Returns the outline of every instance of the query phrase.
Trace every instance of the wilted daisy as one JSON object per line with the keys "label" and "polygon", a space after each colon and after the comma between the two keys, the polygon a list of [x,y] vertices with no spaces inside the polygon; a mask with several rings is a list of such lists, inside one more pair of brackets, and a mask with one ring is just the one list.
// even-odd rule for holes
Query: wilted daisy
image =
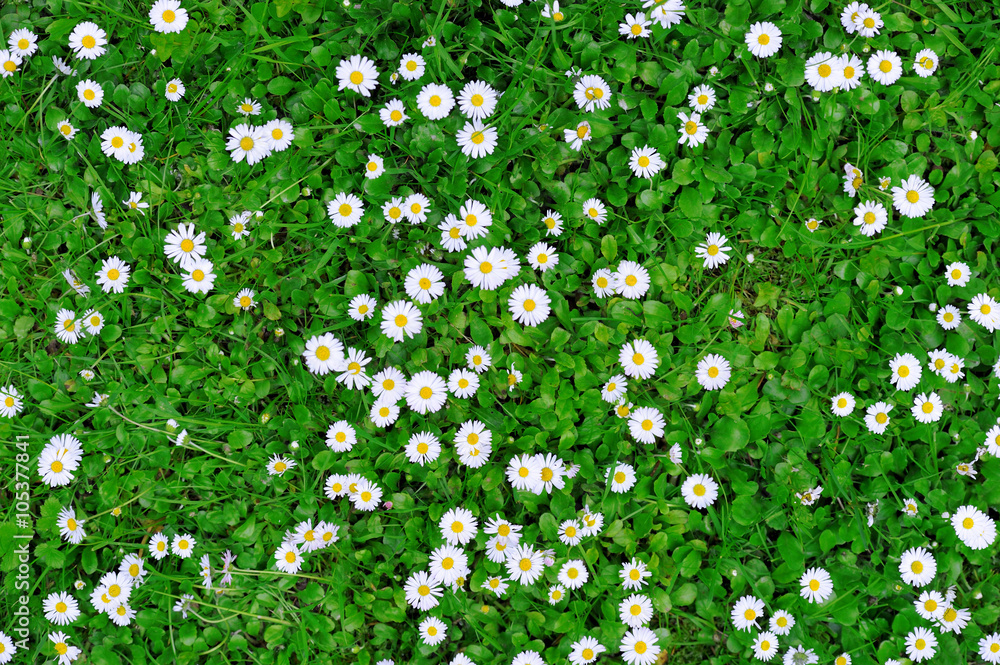
{"label": "wilted daisy", "polygon": [[762,58],[770,57],[778,52],[782,44],[782,34],[779,28],[771,22],[758,22],[751,25],[750,29],[745,35],[745,41],[748,48],[755,57]]}
{"label": "wilted daisy", "polygon": [[226,146],[226,150],[230,152],[233,161],[240,164],[245,158],[247,165],[253,165],[259,162],[269,155],[272,150],[269,138],[263,127],[258,127],[244,123],[240,123],[229,130]]}
{"label": "wilted daisy", "polygon": [[492,154],[497,146],[498,138],[498,132],[494,126],[486,126],[478,119],[474,119],[465,123],[456,135],[457,143],[463,154],[473,158],[480,158]]}
{"label": "wilted daisy", "polygon": [[70,34],[68,40],[69,46],[77,57],[92,60],[106,53],[107,37],[105,31],[92,22],[80,22]]}
{"label": "wilted daisy", "polygon": [[901,182],[901,187],[893,187],[891,191],[893,198],[893,207],[905,217],[914,218],[923,217],[932,207],[934,203],[934,189],[925,181],[918,176],[912,175]]}
{"label": "wilted daisy", "polygon": [[918,548],[910,548],[903,553],[899,566],[899,571],[904,583],[919,587],[929,584],[933,579],[937,570],[936,562],[930,552],[922,547]]}
{"label": "wilted daisy", "polygon": [[843,83],[843,69],[841,65],[840,58],[827,51],[823,51],[815,54],[805,62],[805,77],[808,84],[819,92],[829,92]]}
{"label": "wilted daisy", "polygon": [[338,90],[349,89],[366,97],[370,97],[372,92],[378,85],[378,72],[373,61],[361,55],[354,55],[349,58],[341,60],[336,69],[336,74],[338,81]]}
{"label": "wilted daisy", "polygon": [[178,0],[157,0],[152,6],[149,13],[149,18],[155,31],[161,33],[179,33],[185,28],[189,18],[187,11],[183,8]]}
{"label": "wilted daisy", "polygon": [[416,99],[418,110],[430,120],[440,120],[448,116],[455,105],[455,100],[452,91],[445,85],[431,83],[424,86],[418,94]]}
{"label": "wilted daisy", "polygon": [[921,662],[934,656],[936,652],[937,639],[932,632],[922,627],[917,627],[908,633],[905,639],[907,655],[910,659],[916,662]]}
{"label": "wilted daisy", "polygon": [[725,244],[729,241],[725,236],[715,232],[711,232],[707,234],[705,241],[696,247],[695,254],[698,258],[703,260],[703,267],[706,269],[713,269],[726,263],[729,259],[729,252],[731,248]]}
{"label": "wilted daisy", "polygon": [[608,85],[600,76],[592,75],[585,75],[578,80],[574,88],[574,99],[580,109],[586,112],[591,112],[595,110],[603,110],[609,108],[612,94]]}
{"label": "wilted daisy", "polygon": [[896,82],[902,75],[902,61],[895,52],[887,50],[879,50],[871,55],[867,63],[867,71],[872,78],[883,85],[890,85]]}
{"label": "wilted daisy", "polygon": [[706,390],[717,390],[723,388],[728,382],[732,374],[730,362],[722,356],[717,354],[707,354],[698,364],[696,370],[696,378],[699,384]]}
{"label": "wilted daisy", "polygon": [[809,568],[802,576],[799,581],[800,585],[800,595],[805,599],[812,603],[823,603],[833,594],[833,584],[828,572],[821,568]]}
{"label": "wilted daisy", "polygon": [[938,66],[939,59],[936,53],[930,49],[922,49],[915,55],[914,71],[919,77],[926,78],[934,74]]}
{"label": "wilted daisy", "polygon": [[700,114],[696,112],[691,113],[690,116],[682,112],[678,112],[678,118],[680,124],[678,131],[680,135],[678,141],[681,145],[685,144],[692,148],[696,147],[704,143],[708,135],[708,129],[706,125],[702,124]]}

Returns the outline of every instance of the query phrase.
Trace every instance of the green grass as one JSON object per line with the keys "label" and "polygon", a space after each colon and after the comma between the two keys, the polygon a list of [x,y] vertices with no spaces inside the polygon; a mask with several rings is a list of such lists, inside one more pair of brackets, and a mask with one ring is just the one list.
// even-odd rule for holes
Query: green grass
{"label": "green grass", "polygon": [[[983,3],[910,2],[874,4],[886,27],[871,40],[844,33],[840,2],[790,0],[690,3],[680,24],[633,41],[618,36],[618,24],[642,3],[564,3],[562,23],[541,17],[542,1],[507,9],[500,2],[278,0],[274,2],[184,1],[192,20],[179,35],[152,32],[147,2],[35,0],[0,7],[0,34],[30,28],[41,50],[0,84],[0,386],[13,385],[24,397],[24,412],[0,422],[0,455],[9,481],[0,488],[0,566],[7,603],[0,604],[0,631],[13,636],[19,595],[28,596],[30,639],[16,662],[56,662],[41,604],[51,592],[69,591],[83,612],[64,632],[92,663],[447,663],[462,651],[478,665],[507,664],[521,651],[536,650],[549,665],[566,662],[574,641],[592,634],[608,649],[603,662],[620,661],[620,565],[635,556],[647,563],[661,664],[752,662],[755,631],[736,631],[729,615],[739,597],[752,595],[798,620],[780,650],[802,644],[827,664],[846,651],[856,665],[906,658],[906,634],[931,624],[913,610],[919,590],[900,581],[899,558],[909,547],[931,547],[939,571],[927,589],[956,589],[955,607],[970,609],[970,623],[957,635],[939,630],[936,663],[979,662],[978,644],[999,618],[996,545],[977,552],[961,544],[945,514],[969,504],[986,511],[1000,502],[1000,463],[985,453],[971,479],[955,471],[975,458],[997,416],[997,337],[965,316],[965,304],[980,292],[999,298],[996,261],[1000,119],[996,13]],[[307,339],[327,331],[373,358],[367,370],[452,372],[473,343],[487,346],[494,362],[475,396],[424,416],[403,406],[396,424],[380,430],[368,418],[375,397],[306,371],[301,355]],[[470,509],[481,521],[465,586],[428,613],[408,607],[402,586],[442,542],[437,521],[456,505]],[[468,252],[445,253],[437,225],[472,197],[494,214],[489,236],[470,245],[513,249],[522,271],[497,291],[473,289],[461,270]],[[470,160],[454,140],[466,120],[456,107],[444,121],[426,121],[413,101],[424,83],[446,83],[457,93],[470,80],[483,80],[504,93],[490,122],[500,135],[492,155]],[[599,396],[624,344],[638,337],[656,346],[661,362],[652,379],[629,381],[627,401],[661,410],[667,425],[655,445],[638,444]],[[423,262],[444,272],[445,294],[421,309],[424,331],[400,344],[346,313],[352,296],[371,293],[379,305],[406,298],[404,276]],[[535,586],[512,585],[500,600],[481,585],[504,567],[487,560],[482,524],[498,512],[524,527],[524,541],[554,550],[555,564]],[[806,60],[819,51],[863,53],[865,47],[898,52],[905,76],[887,88],[866,75],[856,90],[813,94],[803,75]],[[164,237],[184,222],[204,232],[217,279],[208,295],[189,294],[163,251]],[[132,625],[118,628],[90,603],[90,592],[128,554],[142,554],[150,575],[132,594]],[[231,126],[279,118],[294,125],[293,145],[253,166],[233,162],[224,145]],[[503,472],[510,457],[547,452],[581,468],[564,490],[538,496],[512,489]],[[291,575],[276,570],[273,552],[304,519],[339,524],[342,538]],[[37,456],[53,434],[79,437],[85,455],[71,485],[49,488],[37,473]],[[328,475],[351,471],[376,481],[393,507],[365,513],[323,494]],[[626,259],[646,267],[652,285],[642,299],[595,298],[590,277]],[[920,175],[935,188],[935,206],[922,218],[901,218],[876,178],[901,180]],[[697,149],[678,145],[678,116],[699,84],[712,85],[719,102],[703,116],[710,138]],[[493,456],[478,470],[460,465],[451,440],[460,423],[477,418],[493,433]],[[513,321],[506,299],[520,284],[538,284],[552,300],[552,315],[535,329]],[[336,67],[355,53],[373,59],[381,76],[371,99],[338,88]],[[573,100],[570,67],[603,77],[613,93],[610,109],[584,114]],[[145,158],[130,167],[101,153],[99,134],[115,124],[143,134]],[[105,330],[69,346],[53,334],[59,309],[102,311]],[[419,225],[385,223],[381,205],[415,191],[432,199],[430,219]],[[108,53],[94,60],[71,58],[68,34],[89,19],[109,33]],[[604,514],[604,530],[572,547],[558,542],[558,527],[587,506]],[[761,60],[747,53],[743,35],[758,20],[778,24],[785,40],[777,56]],[[583,558],[592,579],[555,607],[546,601],[560,565]],[[196,537],[193,559],[150,560],[147,543],[156,532]],[[707,473],[719,483],[719,500],[700,512],[686,505],[679,487],[693,473]],[[734,373],[722,391],[704,391],[694,376],[698,361],[711,352],[726,357]],[[332,226],[326,204],[344,190],[362,197],[367,213],[353,229]],[[886,230],[868,239],[851,222],[861,200],[880,200],[890,212]],[[438,434],[445,452],[427,467],[409,463],[403,447],[418,430]],[[798,580],[812,566],[830,571],[835,595],[822,605],[805,602]],[[896,391],[888,362],[906,351],[926,367],[916,390]],[[941,348],[965,360],[965,379],[952,384],[926,370],[927,352]],[[694,254],[709,232],[724,233],[733,249],[729,263],[709,271]],[[124,294],[103,293],[93,277],[110,255],[133,269]],[[209,553],[216,587],[225,550],[236,555],[232,585],[219,595],[199,578],[198,558]],[[629,152],[647,144],[658,151],[666,167],[649,181],[632,175]],[[324,443],[327,426],[343,418],[359,431],[353,451],[334,454]],[[916,394],[933,390],[946,406],[939,421],[920,425],[909,412]],[[86,521],[87,538],[77,546],[60,538],[56,514],[69,505]],[[639,482],[625,494],[611,493],[603,474],[620,462],[633,465]],[[557,249],[560,264],[542,275],[527,264],[528,249],[542,240]],[[421,80],[389,82],[402,54],[416,52],[427,60]],[[863,409],[879,400],[895,405],[885,435],[868,432]],[[450,625],[444,644],[421,644],[417,624],[429,613]],[[16,534],[31,534],[29,589],[17,586]],[[411,118],[401,127],[385,128],[377,112],[398,96]],[[84,108],[74,86],[89,77],[106,93],[99,109]],[[957,330],[944,331],[929,308],[951,303],[964,312]],[[914,55],[933,48],[941,62],[931,78],[913,76]],[[581,205],[593,196],[606,204],[610,219],[601,227],[582,218]],[[574,152],[562,136],[586,118],[594,138]],[[860,198],[842,192],[846,162],[865,172]],[[834,417],[829,400],[843,390],[859,400],[851,417]],[[972,270],[967,286],[948,287],[944,267],[960,260]],[[233,241],[227,220],[250,211],[249,237]],[[93,191],[102,197],[109,227],[102,231],[88,213]],[[369,153],[385,158],[386,173],[374,181],[362,177]],[[75,295],[61,275],[69,267],[93,289],[88,297]],[[278,453],[298,463],[281,477],[268,476],[266,465]],[[261,102],[264,113],[248,121],[234,111],[245,96]],[[244,313],[231,302],[241,288],[253,288],[258,306]],[[549,237],[542,220],[549,208],[562,214],[563,234]],[[151,204],[143,216],[120,205],[134,190]],[[187,86],[181,102],[167,102],[164,87],[175,76]],[[172,609],[184,593],[197,603],[186,619]],[[176,447],[168,418],[189,432],[190,443]],[[804,507],[795,495],[820,485],[821,500]],[[51,57],[65,57],[79,76],[59,75]],[[80,131],[68,142],[55,129],[66,118]],[[508,391],[506,374],[513,364],[524,380]],[[729,327],[729,310],[743,310],[745,326]],[[26,490],[30,529],[17,524]],[[920,504],[916,518],[900,512],[909,497]],[[98,394],[110,394],[107,407],[85,406]],[[683,465],[669,461],[673,443],[683,450]]]}

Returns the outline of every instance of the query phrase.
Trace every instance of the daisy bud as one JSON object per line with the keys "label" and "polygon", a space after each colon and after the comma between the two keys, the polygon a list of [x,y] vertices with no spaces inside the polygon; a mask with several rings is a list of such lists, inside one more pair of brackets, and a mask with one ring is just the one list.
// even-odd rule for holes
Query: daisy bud
{"label": "daisy bud", "polygon": [[731,575],[734,577],[736,577],[738,576],[738,572],[736,569],[732,569],[731,571]]}
{"label": "daisy bud", "polygon": [[981,591],[976,591],[973,598],[977,600],[982,599],[983,595]]}
{"label": "daisy bud", "polygon": [[282,328],[276,328],[274,332],[275,337],[279,337],[279,338],[284,336],[285,332]]}
{"label": "daisy bud", "polygon": [[896,287],[895,288],[895,294],[900,297],[903,293],[903,291],[902,287],[898,286]]}
{"label": "daisy bud", "polygon": [[23,239],[22,240],[22,248],[26,250],[31,248],[33,242],[31,237],[30,236]]}
{"label": "daisy bud", "polygon": [[155,48],[150,51],[151,55],[155,56],[157,52]]}
{"label": "daisy bud", "polygon": [[869,53],[871,49],[870,50],[870,46],[866,45],[862,48],[863,53]]}
{"label": "daisy bud", "polygon": [[386,501],[383,506],[384,510],[389,510],[393,507],[393,503],[390,501]]}
{"label": "daisy bud", "polygon": [[302,189],[302,195],[308,197],[311,193],[311,189],[308,187],[306,187]]}
{"label": "daisy bud", "polygon": [[977,139],[978,135],[976,131],[974,130],[970,130],[967,136],[968,136],[968,140],[973,141]]}
{"label": "daisy bud", "polygon": [[746,259],[747,263],[751,264],[753,263],[755,259],[755,255],[753,253],[749,253],[748,255],[747,253]]}
{"label": "daisy bud", "polygon": [[950,519],[950,513],[947,511],[946,511],[942,513],[942,518],[946,519]]}
{"label": "daisy bud", "polygon": [[[360,652],[360,647],[356,646],[355,645],[352,649],[352,654],[356,654]],[[345,6],[349,6],[349,4],[348,0],[345,0]]]}
{"label": "daisy bud", "polygon": [[938,307],[936,303],[931,303],[929,306],[929,310],[931,313],[935,313],[937,311]]}
{"label": "daisy bud", "polygon": [[[481,608],[481,612],[485,614],[487,614],[490,610],[489,606],[484,604]],[[981,598],[981,593],[980,596]]]}
{"label": "daisy bud", "polygon": [[296,440],[290,443],[290,449],[294,451],[294,450],[298,450],[300,446],[299,442]]}
{"label": "daisy bud", "polygon": [[769,93],[774,91],[774,86],[770,82],[766,82],[764,88],[765,92]]}
{"label": "daisy bud", "polygon": [[696,446],[700,446],[703,445],[703,440],[700,438],[696,438],[694,441],[694,445]]}
{"label": "daisy bud", "polygon": [[261,415],[261,424],[265,424],[269,421],[271,417],[269,413],[265,413]]}

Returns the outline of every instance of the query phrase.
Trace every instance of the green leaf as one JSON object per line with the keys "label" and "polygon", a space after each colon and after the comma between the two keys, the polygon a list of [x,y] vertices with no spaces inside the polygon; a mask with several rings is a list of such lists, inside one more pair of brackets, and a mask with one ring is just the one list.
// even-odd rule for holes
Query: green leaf
{"label": "green leaf", "polygon": [[750,439],[748,426],[744,421],[727,416],[718,420],[712,428],[710,438],[711,444],[725,452],[730,452],[741,449],[746,446]]}

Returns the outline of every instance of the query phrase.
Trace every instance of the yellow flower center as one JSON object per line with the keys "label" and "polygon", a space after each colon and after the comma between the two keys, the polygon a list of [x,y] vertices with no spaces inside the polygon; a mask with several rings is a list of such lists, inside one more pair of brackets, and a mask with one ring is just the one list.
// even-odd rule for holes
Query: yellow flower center
{"label": "yellow flower center", "polygon": [[652,421],[648,419],[642,421],[641,426],[644,431],[649,431],[652,429],[653,425]]}
{"label": "yellow flower center", "polygon": [[422,455],[427,453],[429,450],[428,444],[424,442],[420,442],[417,446],[418,453]]}
{"label": "yellow flower center", "polygon": [[120,272],[116,269],[112,268],[107,273],[107,278],[112,281],[117,280],[120,276]]}
{"label": "yellow flower center", "polygon": [[351,83],[355,85],[360,85],[364,79],[363,74],[359,71],[355,71],[351,73],[349,78]]}
{"label": "yellow flower center", "polygon": [[864,213],[863,217],[863,221],[867,224],[874,224],[876,221],[876,216],[874,212],[869,211]]}
{"label": "yellow flower center", "polygon": [[475,131],[472,135],[470,140],[475,144],[482,144],[485,140],[485,135],[479,131]]}
{"label": "yellow flower center", "polygon": [[399,122],[402,118],[402,113],[397,110],[392,110],[390,113],[390,119],[395,122]]}
{"label": "yellow flower center", "polygon": [[765,640],[761,642],[760,646],[760,650],[763,651],[767,651],[770,649],[770,645],[769,641]]}
{"label": "yellow flower center", "polygon": [[991,311],[991,307],[987,304],[983,304],[980,309],[981,313],[985,315],[989,315]]}
{"label": "yellow flower center", "polygon": [[819,66],[817,70],[819,76],[825,78],[830,76],[832,72],[832,69],[830,65],[824,63]]}
{"label": "yellow flower center", "polygon": [[912,203],[916,203],[919,199],[919,194],[916,190],[911,190],[906,193],[906,198],[908,202]]}
{"label": "yellow flower center", "polygon": [[607,288],[608,284],[608,280],[604,277],[602,276],[597,278],[597,286],[602,289]]}
{"label": "yellow flower center", "polygon": [[626,480],[626,475],[623,471],[619,471],[614,474],[614,481],[619,484],[623,484]]}
{"label": "yellow flower center", "polygon": [[116,149],[120,148],[124,145],[124,141],[122,137],[116,136],[112,138],[111,143],[112,147]]}
{"label": "yellow flower center", "polygon": [[431,106],[436,107],[440,106],[442,100],[440,96],[436,95],[432,95],[428,100]]}
{"label": "yellow flower center", "polygon": [[873,18],[871,17],[866,17],[863,21],[863,25],[867,28],[872,29],[870,28],[874,28],[875,23]]}
{"label": "yellow flower center", "polygon": [[921,408],[924,413],[929,414],[933,411],[934,407],[933,403],[929,401],[924,402]]}
{"label": "yellow flower center", "polygon": [[68,136],[72,131],[72,126],[68,124],[64,124],[60,126],[60,132]]}
{"label": "yellow flower center", "polygon": [[378,168],[378,164],[374,161],[369,161],[367,164],[367,170],[371,172],[375,172]]}
{"label": "yellow flower center", "polygon": [[239,300],[240,306],[244,308],[249,307],[252,303],[252,299],[248,296],[242,296]]}
{"label": "yellow flower center", "polygon": [[57,461],[53,461],[50,467],[53,473],[60,473],[63,469],[63,465],[61,461],[55,460]]}
{"label": "yellow flower center", "polygon": [[417,63],[415,60],[411,60],[407,62],[405,66],[408,71],[412,72],[416,70],[417,68]]}
{"label": "yellow flower center", "polygon": [[892,69],[892,65],[891,61],[887,60],[882,60],[879,66],[880,71],[884,73],[889,73]]}
{"label": "yellow flower center", "polygon": [[707,253],[711,256],[716,256],[720,251],[718,245],[713,244],[707,247]]}
{"label": "yellow flower center", "polygon": [[564,20],[564,14],[561,12],[555,12],[552,16],[553,20],[559,22],[563,20]]}
{"label": "yellow flower center", "polygon": [[250,151],[254,146],[254,140],[250,137],[244,137],[240,140],[239,144],[241,149],[245,151]]}
{"label": "yellow flower center", "polygon": [[275,471],[279,473],[281,473],[285,471],[287,467],[287,465],[283,462],[277,462],[274,467]]}
{"label": "yellow flower center", "polygon": [[685,132],[689,135],[695,135],[698,129],[698,126],[696,122],[690,119],[685,125]]}
{"label": "yellow flower center", "polygon": [[96,45],[96,38],[90,35],[87,35],[82,38],[81,43],[84,48],[89,49],[93,49]]}
{"label": "yellow flower center", "polygon": [[[579,139],[585,139],[589,131],[589,126],[585,125],[577,127],[576,134]],[[553,222],[554,225],[554,219]]]}
{"label": "yellow flower center", "polygon": [[698,105],[703,105],[707,104],[709,99],[707,95],[703,94],[702,94],[697,97],[697,101],[696,99]]}
{"label": "yellow flower center", "polygon": [[630,571],[629,576],[631,580],[636,581],[640,579],[641,574],[639,570],[634,568]]}
{"label": "yellow flower center", "polygon": [[471,98],[471,102],[474,106],[479,107],[484,103],[484,99],[482,95],[478,94],[474,94]]}
{"label": "yellow flower center", "polygon": [[89,100],[93,100],[96,96],[95,92],[91,89],[89,88],[84,91],[83,95],[85,99]]}
{"label": "yellow flower center", "polygon": [[645,653],[647,649],[646,642],[640,641],[635,644],[634,649],[635,653],[641,654]]}
{"label": "yellow flower center", "polygon": [[844,75],[845,79],[854,79],[855,70],[852,66],[845,66],[844,71]]}
{"label": "yellow flower center", "polygon": [[352,212],[352,206],[346,203],[344,203],[339,206],[338,210],[339,214],[343,217],[349,217]]}
{"label": "yellow flower center", "polygon": [[363,502],[367,502],[371,501],[372,497],[372,493],[366,490],[366,491],[361,492],[360,496]]}
{"label": "yellow flower center", "polygon": [[348,371],[353,374],[358,374],[361,369],[361,365],[357,362],[351,362],[348,366]]}
{"label": "yellow flower center", "polygon": [[[949,323],[954,320],[954,315],[950,312],[945,312],[942,318],[943,318],[945,322],[949,322]],[[943,366],[943,361],[938,361],[942,363],[942,368]]]}
{"label": "yellow flower center", "polygon": [[26,50],[29,46],[29,40],[24,38],[23,38],[19,40],[17,45],[19,50]]}
{"label": "yellow flower center", "polygon": [[362,304],[358,307],[358,311],[360,314],[364,314],[368,312],[369,308],[366,304]]}
{"label": "yellow flower center", "polygon": [[708,368],[707,373],[710,378],[716,378],[719,374],[719,368],[714,366]]}
{"label": "yellow flower center", "polygon": [[404,327],[407,323],[408,320],[406,316],[402,314],[400,314],[395,317],[394,322],[397,327]]}
{"label": "yellow flower center", "polygon": [[176,93],[178,88],[176,84],[172,83],[170,83],[167,87],[167,91],[171,93]]}
{"label": "yellow flower center", "polygon": [[630,31],[632,35],[637,36],[641,34],[643,29],[641,25],[635,22],[631,27]]}
{"label": "yellow flower center", "polygon": [[519,563],[519,568],[523,571],[528,571],[532,569],[532,564],[530,558],[522,558]]}
{"label": "yellow flower center", "polygon": [[5,405],[9,408],[14,406],[15,402],[15,401],[12,397],[8,396],[4,401]]}
{"label": "yellow flower center", "polygon": [[644,168],[649,166],[650,162],[649,158],[644,155],[640,156],[637,162],[640,167]]}
{"label": "yellow flower center", "polygon": [[820,584],[818,580],[814,579],[809,582],[809,586],[810,590],[814,591],[814,592],[819,590],[820,586]]}
{"label": "yellow flower center", "polygon": [[59,642],[54,645],[54,648],[59,655],[63,655],[67,653],[68,647],[65,642]]}
{"label": "yellow flower center", "polygon": [[904,365],[899,367],[897,371],[899,376],[902,378],[904,378],[908,376],[910,372],[908,366]]}
{"label": "yellow flower center", "polygon": [[422,399],[430,399],[433,393],[432,388],[425,386],[420,389],[419,394]]}
{"label": "yellow flower center", "polygon": [[922,573],[923,569],[923,564],[919,561],[913,561],[910,566],[913,573],[918,574]]}
{"label": "yellow flower center", "polygon": [[888,418],[888,417],[885,413],[879,412],[875,417],[876,422],[880,424],[883,424],[887,422]]}
{"label": "yellow flower center", "polygon": [[921,651],[926,647],[926,643],[925,640],[921,639],[917,639],[914,646],[917,650],[921,650]]}
{"label": "yellow flower center", "polygon": [[168,9],[162,13],[162,17],[163,21],[167,23],[171,23],[175,21],[176,16],[174,11]]}
{"label": "yellow flower center", "polygon": [[974,524],[974,520],[970,517],[966,517],[963,521],[962,524],[963,528],[968,529],[966,530],[973,528]]}
{"label": "yellow flower center", "polygon": [[458,383],[459,387],[463,389],[467,388],[469,386],[469,382],[466,378],[461,378]]}
{"label": "yellow flower center", "polygon": [[769,44],[770,38],[768,34],[761,33],[757,38],[758,44],[764,46]]}
{"label": "yellow flower center", "polygon": [[434,626],[430,626],[427,628],[427,632],[429,636],[435,636],[437,633],[437,628]]}

